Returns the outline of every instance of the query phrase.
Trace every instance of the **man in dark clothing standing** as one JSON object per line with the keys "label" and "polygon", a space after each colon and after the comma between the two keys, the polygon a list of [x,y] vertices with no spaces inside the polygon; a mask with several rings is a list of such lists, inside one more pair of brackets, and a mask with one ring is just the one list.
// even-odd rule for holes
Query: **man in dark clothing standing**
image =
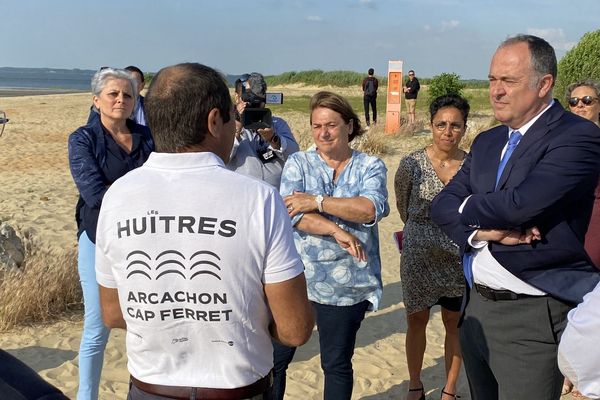
{"label": "man in dark clothing standing", "polygon": [[415,124],[415,119],[416,101],[420,88],[420,84],[418,80],[415,76],[414,70],[410,70],[408,74],[408,79],[404,87],[405,99],[407,105],[408,113],[408,124]]}
{"label": "man in dark clothing standing", "polygon": [[363,79],[362,85],[362,89],[364,93],[364,98],[363,96],[365,115],[366,125],[370,127],[369,104],[372,110],[373,116],[373,124],[376,125],[377,121],[376,105],[376,101],[378,85],[378,80],[374,76],[374,69],[370,68],[368,71],[368,76]]}

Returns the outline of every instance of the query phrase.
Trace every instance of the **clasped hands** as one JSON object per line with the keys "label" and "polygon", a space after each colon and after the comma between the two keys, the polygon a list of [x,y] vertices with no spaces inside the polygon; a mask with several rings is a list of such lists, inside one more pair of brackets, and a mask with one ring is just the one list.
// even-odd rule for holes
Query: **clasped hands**
{"label": "clasped hands", "polygon": [[[323,233],[334,238],[339,245],[351,255],[361,261],[367,261],[366,251],[358,239],[354,235],[340,227],[328,219],[321,217],[332,225],[326,229],[329,231]],[[316,196],[302,192],[293,192],[293,194],[284,197],[284,202],[289,214],[291,218],[300,213],[318,213],[318,206],[316,200]]]}
{"label": "clasped hands", "polygon": [[524,244],[531,244],[532,242],[541,240],[541,233],[537,227],[533,227],[525,230],[525,232],[521,232],[516,230],[484,229],[478,229],[473,239],[479,241],[491,241],[501,243],[501,244],[510,246]]}

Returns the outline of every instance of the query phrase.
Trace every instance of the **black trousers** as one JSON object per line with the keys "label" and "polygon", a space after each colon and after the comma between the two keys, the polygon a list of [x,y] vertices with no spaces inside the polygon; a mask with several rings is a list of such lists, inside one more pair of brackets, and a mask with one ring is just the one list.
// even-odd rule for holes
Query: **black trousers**
{"label": "black trousers", "polygon": [[376,123],[377,121],[376,100],[376,96],[364,96],[363,98],[365,114],[365,118],[367,125],[370,125],[369,106],[371,107],[373,116],[373,122]]}
{"label": "black trousers", "polygon": [[464,319],[460,329],[460,341],[472,400],[479,400],[559,400],[563,379],[557,364],[557,349],[560,337],[567,323],[567,314],[571,306],[549,296],[523,298],[516,300],[494,301],[483,297],[475,289],[471,289],[469,302],[465,310]]}

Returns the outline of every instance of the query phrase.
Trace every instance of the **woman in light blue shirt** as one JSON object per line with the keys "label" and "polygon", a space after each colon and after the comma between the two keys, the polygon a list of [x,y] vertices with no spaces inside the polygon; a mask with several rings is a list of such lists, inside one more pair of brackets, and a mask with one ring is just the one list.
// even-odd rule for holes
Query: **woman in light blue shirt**
{"label": "woman in light blue shirt", "polygon": [[[319,92],[310,100],[311,129],[316,149],[292,154],[288,159],[283,170],[280,190],[293,223],[295,244],[305,266],[309,297],[315,309],[320,342],[321,362],[325,377],[324,399],[350,399],[353,385],[352,359],[357,332],[367,310],[377,310],[382,294],[381,267],[377,222],[389,213],[385,164],[378,158],[353,150],[348,144],[363,132],[359,119],[345,98],[330,92]],[[285,385],[285,369],[293,356],[293,350],[285,351],[276,344],[274,398],[282,398]]]}

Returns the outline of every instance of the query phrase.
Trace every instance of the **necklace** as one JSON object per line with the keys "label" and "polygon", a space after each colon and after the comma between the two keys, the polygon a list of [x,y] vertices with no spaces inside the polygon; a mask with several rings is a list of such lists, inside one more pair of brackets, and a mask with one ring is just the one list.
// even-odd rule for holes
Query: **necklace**
{"label": "necklace", "polygon": [[[431,154],[430,158],[433,164],[434,161],[439,161],[439,168],[445,169],[445,168],[450,166],[450,162],[455,159],[457,159],[460,157],[454,157],[450,156],[449,158],[445,159],[437,159],[434,157],[435,153],[432,146],[431,145],[428,147],[428,151],[430,151],[432,155]],[[462,152],[461,150],[458,151]]]}

